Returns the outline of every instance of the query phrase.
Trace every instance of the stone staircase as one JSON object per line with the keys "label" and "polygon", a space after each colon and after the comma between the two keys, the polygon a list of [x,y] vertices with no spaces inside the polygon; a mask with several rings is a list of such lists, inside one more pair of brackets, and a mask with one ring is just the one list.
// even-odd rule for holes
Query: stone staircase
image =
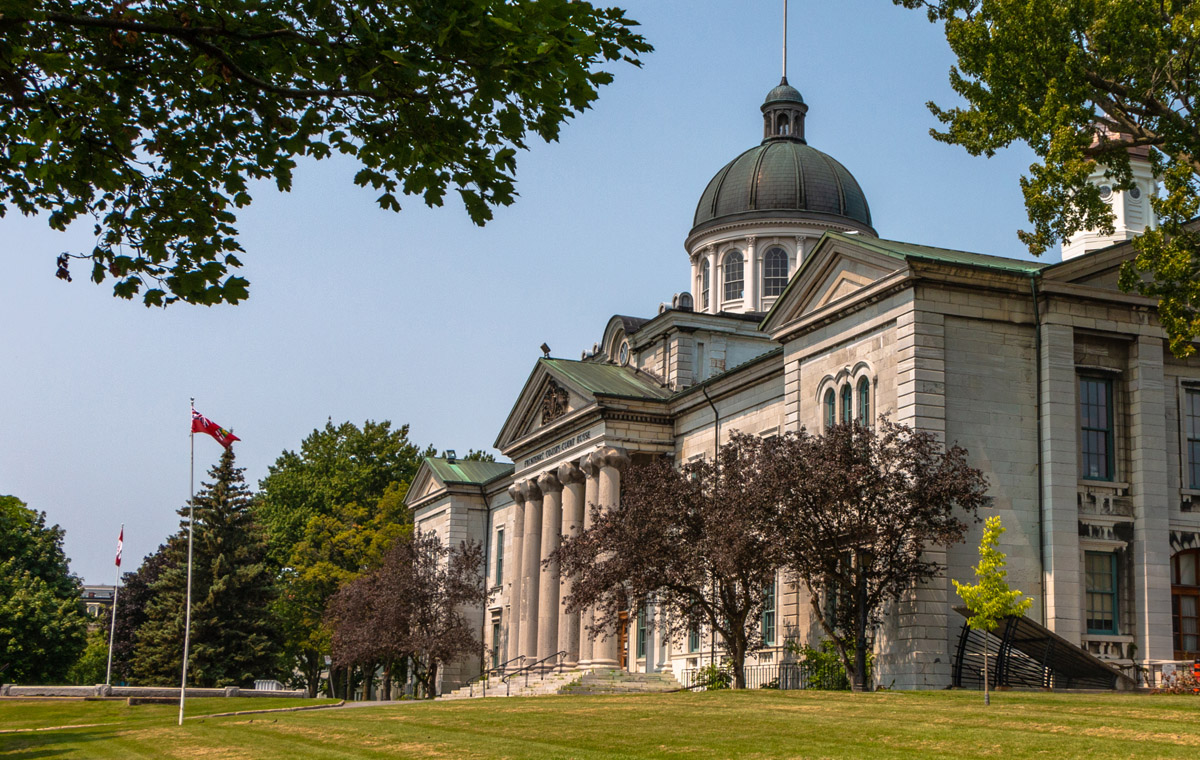
{"label": "stone staircase", "polygon": [[475,683],[473,687],[465,686],[440,696],[438,700],[448,700],[489,697],[523,697],[555,695],[657,693],[676,691],[683,688],[671,673],[632,673],[613,669],[583,672],[575,671],[548,674],[543,681],[532,675],[526,687],[523,675],[513,679],[508,688],[498,679],[491,679],[485,693],[480,683]]}

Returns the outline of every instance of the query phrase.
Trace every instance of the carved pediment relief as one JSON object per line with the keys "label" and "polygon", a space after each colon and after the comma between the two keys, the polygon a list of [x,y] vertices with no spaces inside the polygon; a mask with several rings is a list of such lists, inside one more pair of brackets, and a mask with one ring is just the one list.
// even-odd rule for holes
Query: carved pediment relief
{"label": "carved pediment relief", "polygon": [[551,378],[543,395],[541,403],[541,425],[546,425],[565,415],[569,409],[569,395],[568,391]]}

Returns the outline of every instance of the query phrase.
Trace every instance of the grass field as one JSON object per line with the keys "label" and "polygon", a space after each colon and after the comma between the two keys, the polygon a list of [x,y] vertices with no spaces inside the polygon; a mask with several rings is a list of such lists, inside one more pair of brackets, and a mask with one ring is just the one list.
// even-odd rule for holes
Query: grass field
{"label": "grass field", "polygon": [[[0,734],[0,757],[29,759],[205,758],[269,760],[275,758],[763,758],[1190,758],[1200,758],[1200,697],[1002,692],[987,709],[979,693],[961,692],[852,694],[760,691],[620,696],[584,696],[421,703],[188,720],[182,728],[176,726],[174,708],[164,705],[129,707],[119,703],[0,703],[0,729],[87,724],[101,725],[17,734]],[[267,707],[266,700],[191,700],[189,714]]]}

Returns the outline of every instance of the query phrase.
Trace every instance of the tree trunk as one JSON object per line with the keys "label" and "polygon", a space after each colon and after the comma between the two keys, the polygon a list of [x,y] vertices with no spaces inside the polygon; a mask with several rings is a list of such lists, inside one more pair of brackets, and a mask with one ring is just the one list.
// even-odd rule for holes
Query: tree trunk
{"label": "tree trunk", "polygon": [[865,692],[870,690],[868,682],[866,641],[867,605],[865,576],[862,570],[862,559],[860,554],[859,570],[856,580],[856,603],[857,611],[855,643],[855,669],[853,690],[859,692]]}
{"label": "tree trunk", "polygon": [[427,672],[427,683],[426,688],[427,694],[427,698],[432,699],[437,698],[436,690],[438,667],[437,660],[432,660]]}
{"label": "tree trunk", "polygon": [[746,645],[743,637],[739,636],[732,646],[731,657],[731,663],[733,679],[732,688],[737,689],[746,689],[745,667]]}
{"label": "tree trunk", "polygon": [[392,678],[393,660],[388,659],[384,664],[383,693],[383,699],[386,701],[391,701],[392,687]]}

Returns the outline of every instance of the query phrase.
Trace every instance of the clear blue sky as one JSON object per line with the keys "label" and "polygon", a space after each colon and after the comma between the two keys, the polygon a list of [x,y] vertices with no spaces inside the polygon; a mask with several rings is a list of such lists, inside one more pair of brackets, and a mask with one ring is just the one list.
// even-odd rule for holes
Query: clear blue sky
{"label": "clear blue sky", "polygon": [[[178,526],[175,511],[188,498],[188,402],[244,439],[234,447],[252,485],[277,457],[327,420],[409,422],[413,441],[446,449],[490,448],[545,340],[559,357],[574,358],[597,340],[612,313],[647,316],[688,285],[689,265],[683,246],[700,192],[720,167],[761,138],[760,103],[780,77],[780,0],[627,0],[624,5],[656,48],[643,67],[615,66],[616,79],[591,110],[567,125],[558,144],[538,144],[518,159],[519,200],[483,229],[473,226],[455,203],[432,211],[411,198],[400,215],[382,211],[350,181],[356,167],[333,160],[301,167],[290,195],[261,186],[239,219],[252,298],[237,307],[147,309],[79,276],[71,285],[53,278],[56,253],[90,248],[88,225],[57,234],[40,219],[0,219],[4,270],[0,280],[0,492],[16,495],[66,529],[66,547],[74,571],[91,583],[112,583],[112,554],[120,522],[126,523],[125,569],[132,569]],[[855,175],[870,201],[875,226],[882,237],[1010,256],[1025,256],[1014,232],[1026,222],[1017,179],[1031,161],[1023,148],[986,160],[932,141],[926,101],[954,103],[946,78],[952,59],[940,28],[886,0],[791,0],[789,81],[806,97],[808,142],[838,159]],[[221,448],[208,437],[196,438],[197,483]]]}

